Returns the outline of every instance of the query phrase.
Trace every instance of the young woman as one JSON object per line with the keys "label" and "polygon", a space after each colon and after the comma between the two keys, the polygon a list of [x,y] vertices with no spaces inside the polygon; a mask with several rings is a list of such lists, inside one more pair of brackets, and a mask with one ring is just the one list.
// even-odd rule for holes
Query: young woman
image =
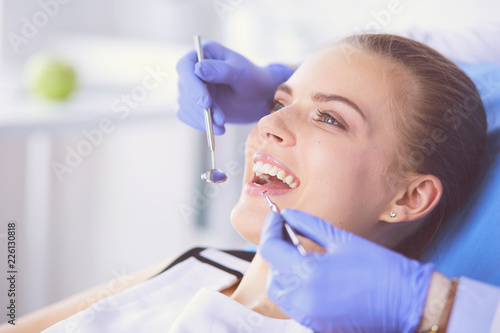
{"label": "young woman", "polygon": [[[472,81],[454,64],[435,51],[418,42],[392,35],[361,35],[347,38],[318,52],[303,63],[287,81],[279,85],[274,96],[271,112],[260,120],[247,138],[246,164],[241,195],[231,214],[231,223],[245,239],[258,245],[264,220],[270,209],[261,194],[264,190],[279,207],[297,209],[316,216],[334,225],[410,257],[417,257],[435,232],[446,215],[459,207],[475,177],[486,139],[486,117],[480,97]],[[233,324],[233,331],[270,331],[311,332],[307,328],[288,318],[268,297],[266,290],[268,265],[258,252],[248,266],[223,252],[207,252],[204,261],[231,262],[233,273],[216,265],[200,268],[200,252],[178,260],[166,271],[53,326],[48,332],[63,332],[69,328],[79,332],[156,330],[179,331],[196,328],[197,320],[215,331],[220,324],[227,330]],[[76,302],[64,306],[67,312],[60,316],[57,310],[50,312],[54,320],[60,320],[76,310]],[[307,251],[315,252],[323,250],[307,238],[300,237]],[[242,278],[233,271],[244,273]]]}

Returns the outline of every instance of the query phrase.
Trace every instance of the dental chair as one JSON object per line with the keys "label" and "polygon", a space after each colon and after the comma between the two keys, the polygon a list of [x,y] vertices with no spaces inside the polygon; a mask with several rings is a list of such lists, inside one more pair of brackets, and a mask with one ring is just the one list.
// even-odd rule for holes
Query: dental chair
{"label": "dental chair", "polygon": [[459,212],[446,220],[436,236],[421,257],[421,261],[429,261],[434,263],[437,270],[450,277],[459,276],[465,276],[494,285],[500,286],[500,63],[496,64],[485,64],[461,65],[462,69],[473,79],[481,95],[486,110],[488,123],[488,137],[487,150],[482,161],[482,173],[480,179]]}

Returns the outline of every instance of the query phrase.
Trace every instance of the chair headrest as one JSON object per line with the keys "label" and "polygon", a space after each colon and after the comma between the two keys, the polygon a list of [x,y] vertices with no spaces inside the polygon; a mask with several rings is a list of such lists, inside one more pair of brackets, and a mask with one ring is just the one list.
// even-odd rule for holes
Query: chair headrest
{"label": "chair headrest", "polygon": [[468,64],[461,66],[477,86],[482,98],[486,110],[488,122],[488,143],[486,155],[481,162],[483,175],[477,185],[471,191],[469,198],[461,210],[446,220],[436,236],[421,257],[421,261],[430,261],[435,264],[437,270],[449,276],[465,276],[495,285],[500,286],[500,64]]}

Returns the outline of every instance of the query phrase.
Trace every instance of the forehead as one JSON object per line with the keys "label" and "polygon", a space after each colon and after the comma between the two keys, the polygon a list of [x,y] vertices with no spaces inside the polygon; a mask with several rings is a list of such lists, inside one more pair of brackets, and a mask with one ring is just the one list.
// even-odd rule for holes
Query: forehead
{"label": "forehead", "polygon": [[297,70],[287,83],[296,90],[309,95],[317,92],[332,93],[344,96],[352,100],[369,114],[389,107],[397,89],[398,66],[389,60],[377,55],[346,45],[334,45],[321,50],[305,61]]}

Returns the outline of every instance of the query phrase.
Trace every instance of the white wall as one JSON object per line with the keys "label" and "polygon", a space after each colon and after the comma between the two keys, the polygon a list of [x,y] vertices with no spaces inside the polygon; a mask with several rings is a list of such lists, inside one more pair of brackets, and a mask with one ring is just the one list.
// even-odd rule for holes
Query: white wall
{"label": "white wall", "polygon": [[224,37],[229,45],[256,59],[267,61],[280,61],[299,62],[316,49],[349,34],[365,31],[376,32],[400,32],[416,28],[431,31],[453,31],[464,32],[472,27],[498,25],[500,5],[499,1],[485,0],[474,1],[462,0],[443,0],[439,1],[427,0],[377,0],[329,1],[325,0],[293,1],[281,0],[273,1],[257,0],[249,1],[242,0],[224,12]]}

